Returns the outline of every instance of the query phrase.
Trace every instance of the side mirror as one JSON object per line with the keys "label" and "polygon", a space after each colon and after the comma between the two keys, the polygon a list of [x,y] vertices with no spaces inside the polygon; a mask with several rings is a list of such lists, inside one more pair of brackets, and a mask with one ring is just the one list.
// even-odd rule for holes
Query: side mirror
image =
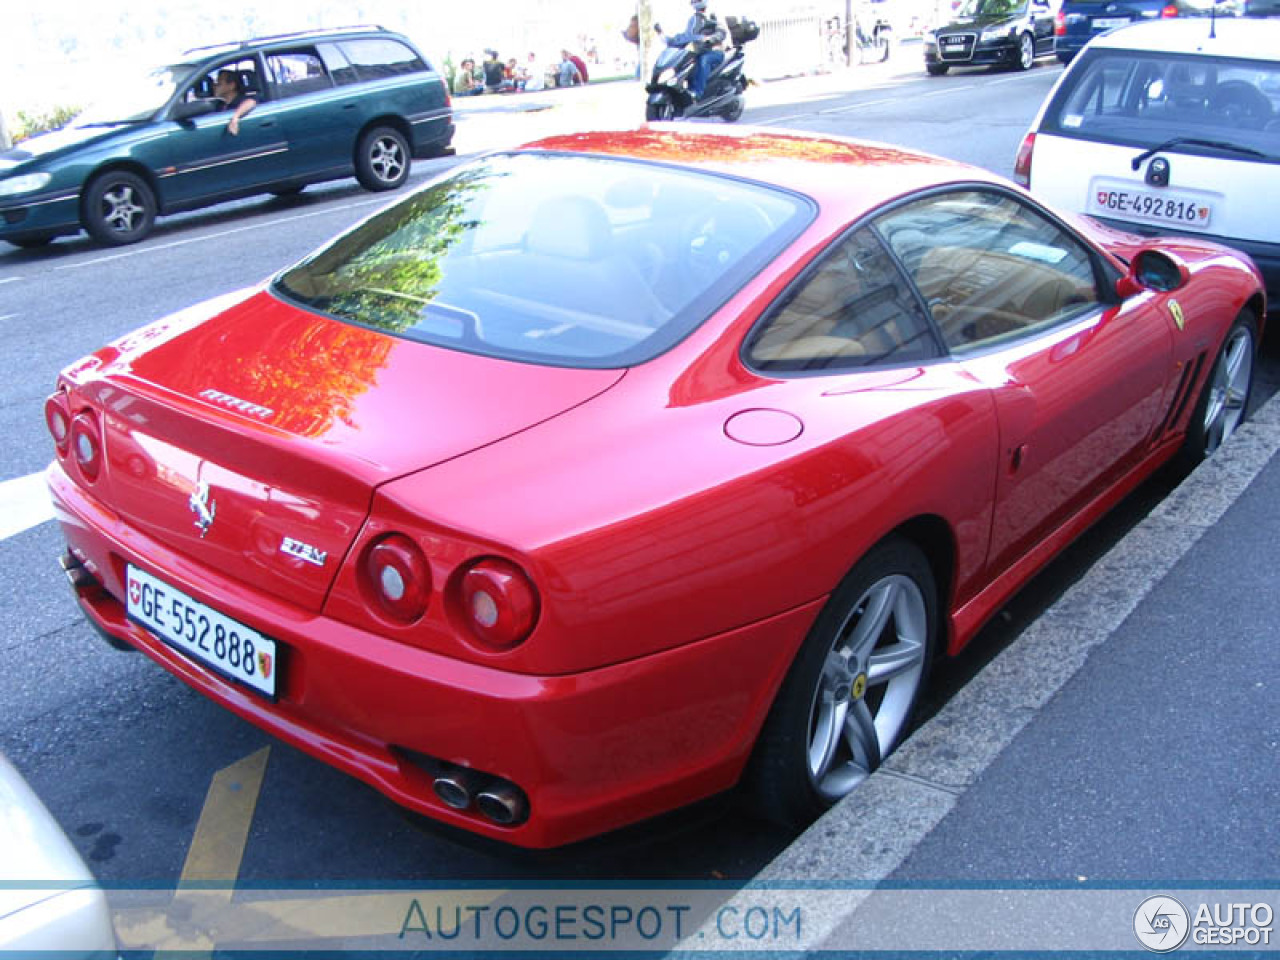
{"label": "side mirror", "polygon": [[171,112],[171,119],[180,122],[219,111],[222,107],[221,101],[214,99],[199,99],[177,104]]}
{"label": "side mirror", "polygon": [[1186,264],[1166,251],[1150,248],[1142,249],[1132,260],[1128,272],[1117,281],[1116,291],[1121,299],[1127,299],[1144,290],[1166,293],[1179,289],[1188,282],[1190,274]]}

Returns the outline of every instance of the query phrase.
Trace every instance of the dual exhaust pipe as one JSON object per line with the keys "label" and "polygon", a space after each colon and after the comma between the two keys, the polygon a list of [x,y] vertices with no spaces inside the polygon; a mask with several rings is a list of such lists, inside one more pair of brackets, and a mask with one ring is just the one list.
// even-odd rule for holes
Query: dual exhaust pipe
{"label": "dual exhaust pipe", "polygon": [[500,826],[514,826],[524,822],[529,816],[529,804],[524,792],[514,784],[500,778],[489,776],[464,767],[449,765],[433,779],[433,789],[439,799],[452,809],[463,811],[474,808],[485,818]]}

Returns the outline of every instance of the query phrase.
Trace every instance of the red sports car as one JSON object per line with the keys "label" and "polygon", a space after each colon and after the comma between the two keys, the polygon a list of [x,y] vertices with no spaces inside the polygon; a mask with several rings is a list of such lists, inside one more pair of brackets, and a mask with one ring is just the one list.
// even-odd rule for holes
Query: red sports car
{"label": "red sports car", "polygon": [[1206,456],[1243,420],[1265,304],[1258,272],[1245,257],[1197,239],[1139,239],[1046,209],[1018,188],[975,168],[882,145],[778,132],[656,128],[556,137],[469,163],[373,216],[253,292],[204,304],[142,329],[64,370],[46,410],[58,454],[47,475],[69,546],[62,560],[86,615],[116,646],[133,646],[238,715],[429,816],[525,847],[553,846],[618,827],[742,783],[769,816],[799,825],[853,789],[901,738],[935,656],[956,651],[1041,566],[1162,462]]}

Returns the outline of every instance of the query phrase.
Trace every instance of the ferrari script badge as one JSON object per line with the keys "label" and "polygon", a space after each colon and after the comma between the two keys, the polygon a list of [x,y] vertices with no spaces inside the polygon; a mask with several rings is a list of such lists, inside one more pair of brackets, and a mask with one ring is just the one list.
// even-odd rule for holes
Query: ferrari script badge
{"label": "ferrari script badge", "polygon": [[195,513],[197,518],[194,524],[200,531],[201,538],[205,537],[215,518],[216,510],[216,504],[211,500],[208,483],[200,481],[191,495],[188,502],[189,508]]}
{"label": "ferrari script badge", "polygon": [[1168,300],[1168,307],[1171,315],[1179,331],[1185,330],[1185,317],[1182,309],[1178,301],[1174,299]]}

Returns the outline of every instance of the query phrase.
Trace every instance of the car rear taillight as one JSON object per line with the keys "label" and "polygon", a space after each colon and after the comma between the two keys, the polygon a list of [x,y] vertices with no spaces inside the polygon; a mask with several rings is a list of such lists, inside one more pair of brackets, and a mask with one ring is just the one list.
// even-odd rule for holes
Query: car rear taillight
{"label": "car rear taillight", "polygon": [[390,534],[380,539],[367,551],[363,567],[365,589],[379,609],[394,620],[403,623],[412,623],[421,617],[427,608],[431,590],[431,573],[426,557],[414,541],[401,534]]}
{"label": "car rear taillight", "polygon": [[80,472],[84,479],[91,482],[97,479],[101,471],[102,453],[101,435],[96,418],[91,412],[85,411],[75,416],[71,421],[70,434],[70,447]]}
{"label": "car rear taillight", "polygon": [[71,417],[65,393],[59,391],[48,398],[45,405],[46,424],[54,440],[59,456],[66,456],[70,446],[71,424]]}
{"label": "car rear taillight", "polygon": [[1023,139],[1018,149],[1015,162],[1014,179],[1023,186],[1029,186],[1033,152],[1036,134],[1032,132],[1028,132]]}
{"label": "car rear taillight", "polygon": [[1055,27],[1054,32],[1056,36],[1065,36],[1066,32],[1066,20],[1065,13],[1060,10],[1057,14],[1055,20]]}
{"label": "car rear taillight", "polygon": [[461,615],[472,635],[487,647],[497,650],[507,650],[524,641],[530,634],[538,618],[540,606],[537,591],[527,574],[514,563],[496,558],[478,560],[461,578]]}
{"label": "car rear taillight", "polygon": [[1176,18],[1179,14],[1178,7],[1174,4],[1168,4],[1161,10],[1161,18]]}

